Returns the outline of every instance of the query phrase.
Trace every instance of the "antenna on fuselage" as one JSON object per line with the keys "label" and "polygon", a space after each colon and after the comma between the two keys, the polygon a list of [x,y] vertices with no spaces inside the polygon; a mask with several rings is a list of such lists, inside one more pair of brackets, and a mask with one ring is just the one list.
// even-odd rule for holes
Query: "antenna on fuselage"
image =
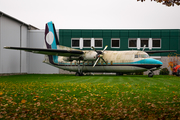
{"label": "antenna on fuselage", "polygon": [[143,47],[143,51],[142,49],[143,52],[146,46],[145,44]]}

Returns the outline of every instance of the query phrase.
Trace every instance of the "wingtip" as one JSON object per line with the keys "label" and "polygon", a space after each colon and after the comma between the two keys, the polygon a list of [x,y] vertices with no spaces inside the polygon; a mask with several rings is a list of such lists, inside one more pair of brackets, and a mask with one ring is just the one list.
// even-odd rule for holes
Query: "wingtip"
{"label": "wingtip", "polygon": [[7,49],[11,47],[5,46],[3,47],[6,49]]}

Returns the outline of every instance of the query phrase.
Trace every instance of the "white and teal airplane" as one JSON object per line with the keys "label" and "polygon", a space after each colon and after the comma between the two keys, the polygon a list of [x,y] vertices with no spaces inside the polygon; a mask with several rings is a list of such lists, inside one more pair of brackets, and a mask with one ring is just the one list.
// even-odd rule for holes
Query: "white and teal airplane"
{"label": "white and teal airplane", "polygon": [[154,75],[153,71],[160,69],[163,63],[160,61],[149,57],[148,53],[153,53],[172,52],[176,52],[173,50],[149,51],[141,51],[137,50],[125,51],[110,51],[106,50],[108,46],[104,46],[106,47],[101,51],[97,50],[93,47],[92,46],[93,50],[81,50],[75,49],[60,45],[55,31],[55,27],[53,23],[49,21],[46,25],[45,30],[45,43],[47,48],[46,49],[40,48],[36,48],[14,47],[3,47],[7,49],[23,50],[29,52],[31,52],[41,54],[45,54],[45,59],[43,62],[58,68],[70,71],[72,71],[76,72],[76,76],[80,76],[84,73],[91,72],[113,72],[117,74],[117,75],[121,75],[124,73],[129,73],[140,72],[149,71],[148,77],[152,77]]}

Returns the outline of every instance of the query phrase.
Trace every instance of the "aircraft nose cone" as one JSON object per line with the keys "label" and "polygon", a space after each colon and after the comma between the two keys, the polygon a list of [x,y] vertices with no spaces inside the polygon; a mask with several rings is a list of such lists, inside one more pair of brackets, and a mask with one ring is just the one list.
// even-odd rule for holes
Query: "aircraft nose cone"
{"label": "aircraft nose cone", "polygon": [[159,63],[160,65],[164,65],[163,64],[160,60]]}
{"label": "aircraft nose cone", "polygon": [[152,58],[151,58],[147,59],[146,58],[146,62],[150,64],[162,65],[161,66],[164,64],[160,61]]}
{"label": "aircraft nose cone", "polygon": [[153,64],[161,65],[162,67],[163,63],[160,61],[155,59],[151,60],[153,61]]}

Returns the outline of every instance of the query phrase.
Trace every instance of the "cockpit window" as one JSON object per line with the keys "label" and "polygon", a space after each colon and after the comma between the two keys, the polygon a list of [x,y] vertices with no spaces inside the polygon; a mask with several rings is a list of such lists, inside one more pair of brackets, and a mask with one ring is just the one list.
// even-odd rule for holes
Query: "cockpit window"
{"label": "cockpit window", "polygon": [[146,54],[141,54],[141,58],[147,58],[150,57]]}
{"label": "cockpit window", "polygon": [[135,58],[138,58],[138,55],[136,53]]}

